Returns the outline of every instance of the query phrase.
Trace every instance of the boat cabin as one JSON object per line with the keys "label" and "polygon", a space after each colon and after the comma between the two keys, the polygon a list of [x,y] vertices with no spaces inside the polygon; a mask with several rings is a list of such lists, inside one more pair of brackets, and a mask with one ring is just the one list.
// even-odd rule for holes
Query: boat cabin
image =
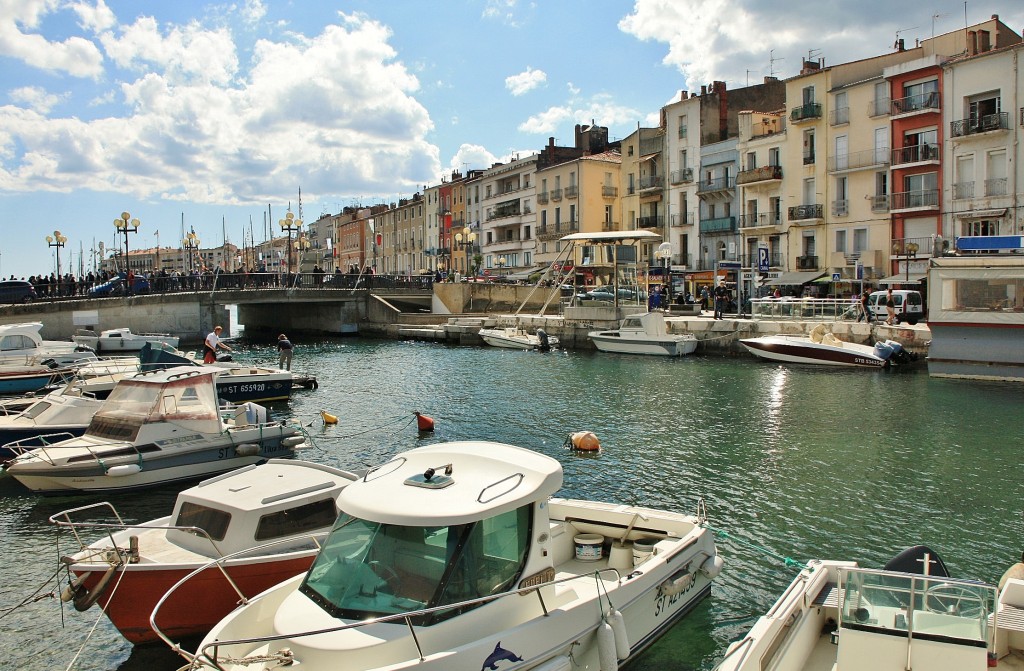
{"label": "boat cabin", "polygon": [[[520,578],[553,566],[549,552],[529,552],[536,531],[549,529],[547,501],[562,485],[562,470],[558,461],[531,451],[495,443],[451,443],[412,450],[376,468],[342,492],[339,502],[343,512],[299,590],[332,617],[357,620],[458,603],[502,593],[515,586]],[[478,601],[472,605],[412,617],[414,624],[433,624],[483,604]]]}

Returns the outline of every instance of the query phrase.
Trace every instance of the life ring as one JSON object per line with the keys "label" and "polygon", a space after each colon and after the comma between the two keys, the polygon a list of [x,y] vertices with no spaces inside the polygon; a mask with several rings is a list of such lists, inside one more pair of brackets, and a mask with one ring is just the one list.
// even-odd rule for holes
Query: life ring
{"label": "life ring", "polygon": [[579,431],[570,435],[570,442],[573,449],[584,451],[596,451],[600,450],[600,443],[598,438],[593,432],[587,431]]}

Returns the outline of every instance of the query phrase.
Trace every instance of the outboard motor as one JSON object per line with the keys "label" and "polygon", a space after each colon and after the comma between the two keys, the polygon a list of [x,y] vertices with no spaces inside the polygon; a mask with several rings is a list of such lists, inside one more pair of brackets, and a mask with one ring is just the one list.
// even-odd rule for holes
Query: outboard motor
{"label": "outboard motor", "polygon": [[535,331],[539,341],[538,350],[542,352],[550,351],[551,348],[548,336],[544,329],[539,328]]}
{"label": "outboard motor", "polygon": [[889,359],[891,363],[899,365],[909,363],[917,358],[916,356],[909,352],[898,342],[892,340],[888,340],[884,343],[892,349],[892,353]]}
{"label": "outboard motor", "polygon": [[233,360],[231,354],[226,352],[219,352],[216,356],[216,362],[232,362]]}
{"label": "outboard motor", "polygon": [[889,343],[891,341],[880,341],[875,344],[874,349],[875,355],[889,362],[891,358],[894,350]]}

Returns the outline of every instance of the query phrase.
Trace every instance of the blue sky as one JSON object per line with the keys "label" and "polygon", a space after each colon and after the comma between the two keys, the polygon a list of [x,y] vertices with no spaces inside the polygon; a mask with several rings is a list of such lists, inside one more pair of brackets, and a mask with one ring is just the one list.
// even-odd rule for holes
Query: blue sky
{"label": "blue sky", "polygon": [[23,277],[55,270],[55,257],[44,238],[57,228],[69,239],[60,259],[65,272],[100,243],[115,246],[113,219],[126,210],[143,222],[130,247],[179,246],[183,227],[196,230],[206,248],[227,239],[239,245],[251,219],[256,239],[262,241],[268,204],[275,223],[289,204],[297,211],[299,189],[306,221],[348,205],[390,202],[437,182],[453,169],[482,168],[511,155],[536,152],[552,135],[559,144],[572,144],[574,124],[595,121],[620,139],[639,125],[655,125],[659,108],[685,90],[722,79],[735,89],[768,76],[792,77],[809,51],[833,64],[887,52],[898,32],[908,43],[984,20],[995,12],[1016,31],[1024,27],[1024,3],[1012,0],[991,3],[862,1],[765,3],[748,0],[578,0],[302,1],[248,0],[224,3],[154,0],[0,0],[0,201],[4,235],[0,237],[0,275]]}

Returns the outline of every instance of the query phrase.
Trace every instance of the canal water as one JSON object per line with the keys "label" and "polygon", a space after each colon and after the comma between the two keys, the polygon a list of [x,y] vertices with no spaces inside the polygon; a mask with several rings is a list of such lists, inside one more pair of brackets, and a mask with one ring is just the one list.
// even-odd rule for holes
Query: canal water
{"label": "canal water", "polygon": [[[709,670],[790,582],[796,571],[784,559],[852,559],[877,567],[908,546],[924,542],[938,551],[956,576],[993,581],[1022,554],[1024,483],[1020,467],[1024,437],[1019,386],[930,379],[923,365],[893,371],[831,370],[761,363],[749,358],[652,358],[585,352],[538,353],[414,342],[349,339],[298,342],[293,369],[318,375],[320,389],[296,392],[290,403],[272,406],[272,415],[303,422],[316,444],[301,457],[352,469],[367,467],[420,444],[461,439],[489,439],[524,446],[555,457],[565,466],[564,495],[692,512],[703,497],[726,565],[709,598],[630,667],[635,670]],[[59,510],[99,500],[79,497],[39,498],[5,476],[0,481],[0,535],[6,565],[0,585],[0,658],[5,668],[158,671],[176,669],[184,662],[161,646],[133,650],[95,608],[83,615],[48,597],[14,608],[31,595],[51,591],[46,582],[70,539],[58,538],[46,518]],[[114,502],[126,519],[141,521],[168,514],[176,491],[167,489],[115,496]],[[594,430],[603,445],[599,455],[582,455],[563,449],[566,435],[577,430]],[[237,343],[237,360],[276,365],[272,343]],[[415,431],[414,410],[435,418],[436,433],[424,438]],[[340,417],[338,425],[325,426],[317,414],[323,409]]]}

